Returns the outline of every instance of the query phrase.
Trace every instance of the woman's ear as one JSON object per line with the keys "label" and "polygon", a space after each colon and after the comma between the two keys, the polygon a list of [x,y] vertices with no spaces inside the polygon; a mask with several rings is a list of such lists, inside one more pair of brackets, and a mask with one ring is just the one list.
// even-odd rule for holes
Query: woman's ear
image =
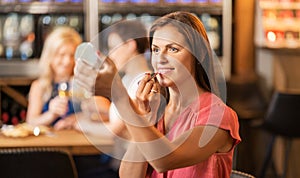
{"label": "woman's ear", "polygon": [[131,52],[132,50],[132,52],[137,50],[137,44],[135,40],[131,39],[130,39],[126,42],[128,45],[128,47]]}

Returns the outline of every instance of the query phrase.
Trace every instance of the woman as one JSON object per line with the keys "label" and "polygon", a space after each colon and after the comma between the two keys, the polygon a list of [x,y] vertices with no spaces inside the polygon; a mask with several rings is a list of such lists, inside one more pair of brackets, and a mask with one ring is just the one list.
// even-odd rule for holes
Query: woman
{"label": "woman", "polygon": [[[40,74],[37,80],[32,83],[29,94],[27,116],[26,122],[33,125],[41,125],[52,126],[57,130],[74,128],[73,127],[76,122],[75,111],[80,109],[72,107],[77,104],[72,102],[72,97],[65,93],[64,96],[59,95],[59,88],[62,87],[66,90],[70,91],[72,87],[71,83],[73,76],[73,71],[75,64],[74,54],[77,46],[82,42],[82,40],[78,32],[73,29],[73,28],[65,26],[61,26],[55,28],[46,38],[39,63],[40,70]],[[102,113],[103,120],[107,120],[108,110],[110,105],[110,101],[102,96],[95,98],[98,105],[98,111]]]}
{"label": "woman", "polygon": [[[217,96],[219,92],[218,87],[219,80],[215,75],[215,66],[211,50],[204,26],[198,18],[189,12],[174,12],[156,20],[150,30],[150,44],[152,65],[157,74],[155,79],[148,74],[139,82],[135,100],[130,99],[118,78],[113,76],[115,68],[111,60],[107,59],[99,73],[95,87],[96,94],[108,96],[109,92],[101,90],[103,86],[111,85],[111,97],[124,121],[134,143],[129,147],[120,167],[120,177],[144,177],[201,178],[218,177],[229,178],[232,167],[233,152],[235,147],[241,140],[238,132],[239,126],[236,113],[230,108]],[[81,61],[75,69],[75,76],[83,85],[88,73],[83,71],[87,67]],[[163,88],[167,88],[168,94],[163,114],[158,114],[159,106],[164,101],[160,94]],[[91,87],[93,83],[86,81],[86,87]]]}

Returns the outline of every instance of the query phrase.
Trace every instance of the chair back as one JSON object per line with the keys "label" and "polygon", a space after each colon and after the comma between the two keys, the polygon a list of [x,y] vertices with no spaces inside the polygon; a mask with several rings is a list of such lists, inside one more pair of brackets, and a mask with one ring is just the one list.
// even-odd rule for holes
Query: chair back
{"label": "chair back", "polygon": [[65,151],[56,149],[40,148],[10,148],[8,149],[0,149],[0,159],[1,177],[12,178],[55,178],[53,177],[62,178],[78,178],[77,173],[73,159],[69,153]]}
{"label": "chair back", "polygon": [[281,92],[275,91],[271,99],[265,119],[263,125],[264,128],[268,130],[274,134],[283,136],[288,137],[300,137],[300,128],[299,130],[300,122],[300,94],[283,93]]}
{"label": "chair back", "polygon": [[235,170],[232,170],[230,177],[231,178],[256,178],[254,176],[247,173]]}

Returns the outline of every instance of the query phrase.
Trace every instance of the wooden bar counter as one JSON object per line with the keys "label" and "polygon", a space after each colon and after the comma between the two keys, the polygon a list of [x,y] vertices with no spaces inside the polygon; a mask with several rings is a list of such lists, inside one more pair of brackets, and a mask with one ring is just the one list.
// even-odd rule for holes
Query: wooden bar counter
{"label": "wooden bar counter", "polygon": [[112,153],[114,143],[112,138],[104,138],[92,136],[87,136],[80,132],[75,130],[62,130],[60,131],[50,131],[52,132],[47,134],[36,136],[31,136],[20,138],[7,137],[0,133],[0,149],[17,148],[28,148],[32,147],[51,148],[65,149],[74,155],[80,155],[97,154],[103,152],[108,153]]}

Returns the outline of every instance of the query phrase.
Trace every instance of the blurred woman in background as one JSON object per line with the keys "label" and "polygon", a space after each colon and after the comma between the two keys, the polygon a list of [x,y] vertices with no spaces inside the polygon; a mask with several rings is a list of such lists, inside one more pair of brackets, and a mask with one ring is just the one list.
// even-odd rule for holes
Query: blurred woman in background
{"label": "blurred woman in background", "polygon": [[[80,103],[73,103],[71,95],[73,72],[75,64],[74,54],[77,47],[83,40],[77,31],[70,27],[65,26],[61,26],[55,28],[47,37],[44,44],[43,49],[39,63],[40,70],[40,74],[37,80],[32,83],[29,94],[26,122],[32,125],[38,125],[53,126],[53,128],[57,130],[66,129],[72,129],[76,121],[75,114],[75,110],[80,110]],[[110,105],[110,101],[103,97],[96,97],[95,100],[98,106],[99,112],[102,112],[102,120],[107,121],[108,110]]]}
{"label": "blurred woman in background", "polygon": [[[72,129],[77,125],[77,118],[83,117],[90,120],[95,119],[81,110],[82,103],[78,102],[81,100],[74,100],[78,96],[71,96],[74,95],[83,95],[72,89],[73,70],[75,65],[75,60],[74,55],[77,47],[82,41],[80,34],[71,27],[63,26],[58,26],[46,38],[39,64],[40,70],[40,77],[32,83],[29,94],[28,108],[26,122],[32,125],[38,126],[39,125],[52,126],[55,130]],[[78,173],[79,178],[116,178],[116,174],[110,167],[107,155],[101,154],[93,155],[73,156]],[[108,121],[108,114],[110,105],[110,101],[104,97],[93,97],[92,102],[96,108],[94,115],[102,117],[98,118],[96,123]]]}

